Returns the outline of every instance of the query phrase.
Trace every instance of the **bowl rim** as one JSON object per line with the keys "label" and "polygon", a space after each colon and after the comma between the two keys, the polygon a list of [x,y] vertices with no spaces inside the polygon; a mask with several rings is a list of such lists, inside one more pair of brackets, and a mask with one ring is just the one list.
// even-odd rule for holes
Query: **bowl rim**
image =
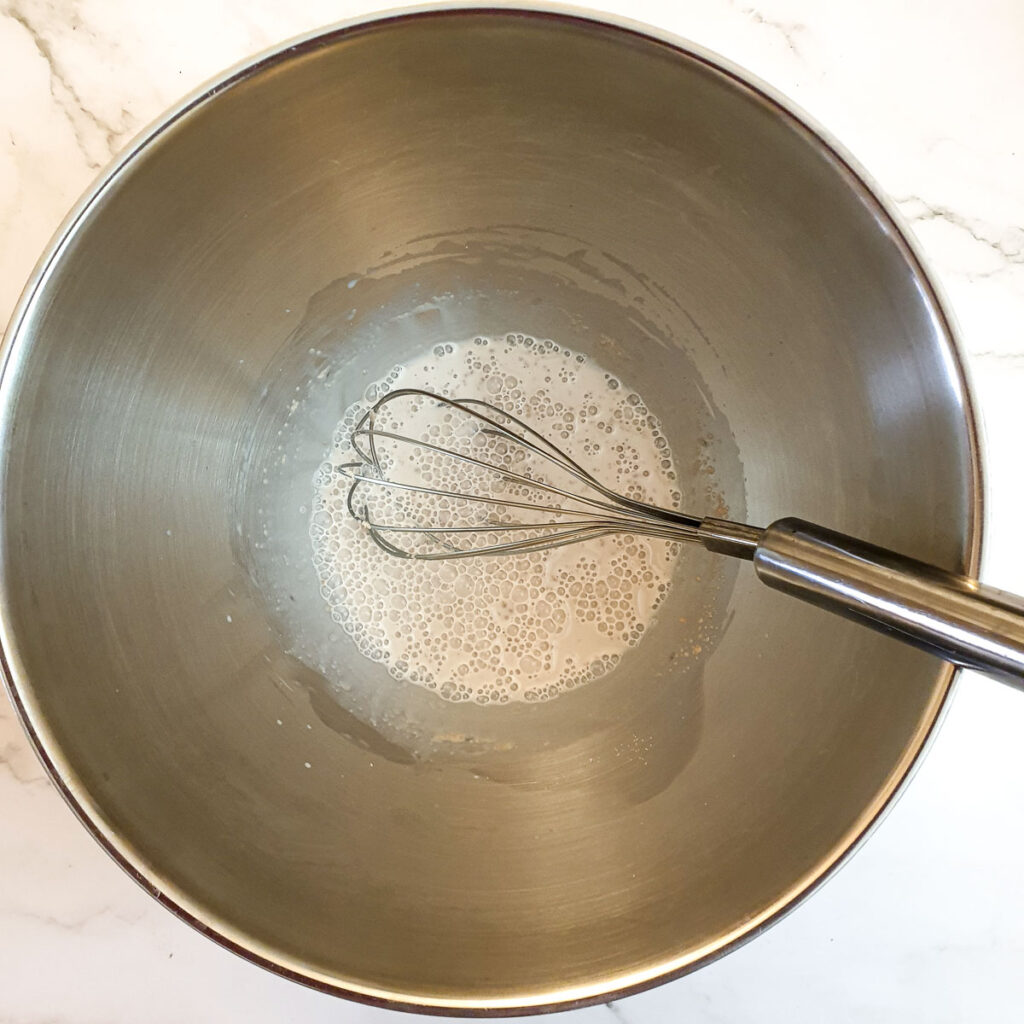
{"label": "bowl rim", "polygon": [[[858,850],[903,793],[943,721],[960,669],[940,663],[929,709],[883,788],[826,856],[772,903],[737,927],[697,949],[641,970],[628,970],[588,983],[522,996],[447,998],[391,990],[325,974],[256,940],[209,911],[148,864],[145,856],[118,834],[68,762],[32,698],[27,674],[20,660],[5,591],[5,547],[0,544],[0,671],[9,697],[34,750],[59,793],[93,837],[136,883],[184,922],[250,963],[318,991],[386,1009],[462,1017],[499,1017],[569,1010],[606,1002],[644,991],[704,967],[761,934],[808,898]],[[985,511],[982,432],[959,331],[946,297],[895,203],[845,147],[807,112],[759,77],[707,48],[655,26],[605,12],[544,0],[485,7],[473,0],[434,1],[381,9],[307,31],[244,59],[194,89],[145,127],[101,171],[59,225],[28,279],[0,343],[0,441],[10,436],[17,364],[23,359],[22,327],[68,245],[103,195],[144,151],[181,120],[225,91],[287,60],[334,44],[367,27],[462,15],[531,19],[607,28],[668,49],[732,80],[810,136],[845,176],[850,186],[875,206],[914,273],[927,305],[935,311],[950,383],[957,391],[967,439],[971,471],[964,570],[977,577],[981,558]],[[0,480],[5,476],[8,446],[0,443]]]}

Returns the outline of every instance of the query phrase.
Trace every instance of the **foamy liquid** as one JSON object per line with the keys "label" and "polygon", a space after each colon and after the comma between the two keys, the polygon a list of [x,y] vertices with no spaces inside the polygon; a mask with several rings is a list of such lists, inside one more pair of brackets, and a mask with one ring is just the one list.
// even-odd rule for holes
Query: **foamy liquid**
{"label": "foamy liquid", "polygon": [[[351,482],[338,467],[358,460],[350,441],[353,428],[370,405],[388,391],[414,387],[455,399],[480,398],[521,418],[618,493],[657,505],[675,507],[680,499],[671,451],[658,422],[638,395],[588,357],[551,342],[512,333],[501,339],[479,338],[441,345],[393,370],[344,413],[335,431],[330,453],[315,475],[310,527],[314,566],[331,614],[365,656],[386,666],[392,676],[424,687],[449,700],[493,704],[550,699],[605,674],[642,639],[668,591],[679,544],[657,539],[615,534],[542,552],[440,561],[404,561],[380,549],[346,507]],[[412,436],[442,444],[446,440],[436,418],[416,415],[402,425]],[[429,484],[447,486],[449,468],[428,462],[421,470]]]}

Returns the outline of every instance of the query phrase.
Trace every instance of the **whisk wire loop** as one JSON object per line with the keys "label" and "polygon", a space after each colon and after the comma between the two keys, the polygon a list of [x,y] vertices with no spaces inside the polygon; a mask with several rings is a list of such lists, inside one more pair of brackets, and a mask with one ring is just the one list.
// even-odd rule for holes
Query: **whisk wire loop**
{"label": "whisk wire loop", "polygon": [[[617,533],[676,540],[696,540],[701,519],[629,498],[609,489],[557,445],[516,416],[480,398],[453,399],[420,389],[399,389],[382,396],[360,419],[351,433],[350,446],[361,461],[336,467],[352,481],[346,500],[349,513],[366,526],[373,541],[386,552],[399,557],[432,560],[541,551]],[[567,475],[593,493],[581,493],[488,459],[378,425],[385,408],[402,399],[431,403],[467,417],[480,437],[502,440],[526,456],[541,460],[536,468],[549,467]],[[386,444],[438,455],[522,489],[557,500],[556,504],[521,499],[524,495],[476,493],[389,478],[389,463],[380,450]],[[392,504],[404,510],[403,496],[431,499],[437,504],[417,507],[413,521],[389,522],[375,519],[366,501],[357,499],[360,487],[382,488],[392,496]],[[449,511],[452,503],[490,507],[505,516],[511,509],[543,516],[535,521],[489,517],[481,523],[452,523]],[[477,536],[478,541],[460,546],[454,542]],[[398,537],[407,537],[410,543],[400,543]]]}

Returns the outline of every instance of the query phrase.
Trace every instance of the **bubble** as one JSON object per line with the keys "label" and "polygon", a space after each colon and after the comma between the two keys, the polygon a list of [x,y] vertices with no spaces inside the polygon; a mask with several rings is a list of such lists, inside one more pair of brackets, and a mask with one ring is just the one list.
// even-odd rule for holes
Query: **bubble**
{"label": "bubble", "polygon": [[[315,570],[332,617],[365,657],[380,662],[395,679],[425,688],[441,700],[490,706],[549,700],[609,673],[648,631],[667,594],[679,546],[648,538],[609,536],[545,553],[432,562],[396,559],[380,549],[347,510],[349,481],[337,468],[356,459],[349,435],[371,402],[396,388],[417,388],[460,397],[479,397],[524,419],[614,489],[638,500],[672,506],[679,505],[672,452],[657,420],[638,395],[581,353],[523,333],[512,332],[497,339],[479,335],[468,341],[441,343],[366,387],[363,400],[346,409],[333,434],[331,451],[316,471],[308,520]],[[536,466],[521,448],[465,428],[457,412],[436,410],[432,403],[409,400],[401,426],[417,438],[489,458],[497,464],[536,476]],[[424,484],[456,492],[497,494],[498,476],[423,448],[409,455],[383,453],[382,464],[389,474],[411,472]],[[477,529],[523,518],[516,506],[490,505],[484,520],[478,504],[448,497],[428,507],[438,526],[475,526],[481,543],[507,542],[510,533]],[[416,496],[394,493],[375,510],[375,515],[416,516]],[[537,502],[536,489],[504,481],[507,500]]]}

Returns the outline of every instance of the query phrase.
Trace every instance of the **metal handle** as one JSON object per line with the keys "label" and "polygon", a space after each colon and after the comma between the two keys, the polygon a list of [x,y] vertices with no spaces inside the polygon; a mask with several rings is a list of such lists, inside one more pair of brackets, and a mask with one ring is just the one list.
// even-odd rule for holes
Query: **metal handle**
{"label": "metal handle", "polygon": [[767,585],[911,643],[956,664],[980,670],[1024,691],[1024,599],[925,563],[794,518],[781,519],[761,532],[752,556],[757,575]]}

